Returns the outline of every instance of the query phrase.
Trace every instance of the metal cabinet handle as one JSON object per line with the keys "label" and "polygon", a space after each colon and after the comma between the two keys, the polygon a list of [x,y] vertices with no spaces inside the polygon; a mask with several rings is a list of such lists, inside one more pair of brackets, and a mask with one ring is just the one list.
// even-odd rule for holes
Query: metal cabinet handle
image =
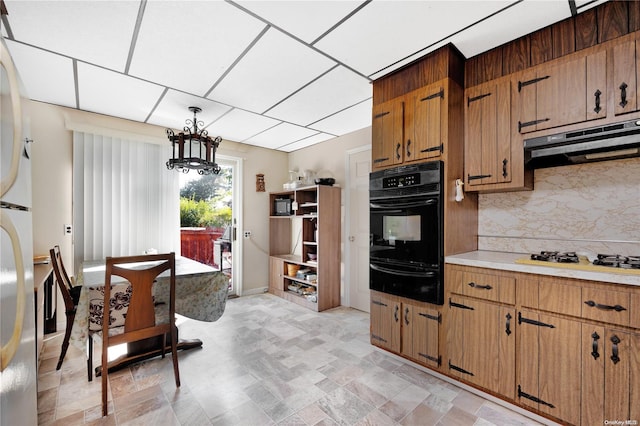
{"label": "metal cabinet handle", "polygon": [[409,325],[409,321],[408,318],[409,314],[409,310],[408,307],[405,307],[404,317],[405,325]]}
{"label": "metal cabinet handle", "polygon": [[469,286],[473,288],[489,290],[491,290],[493,287],[489,285],[480,285],[473,282],[469,282],[468,285]]}
{"label": "metal cabinet handle", "polygon": [[399,320],[398,314],[399,310],[399,306],[396,304],[394,312],[394,318],[395,322],[398,322]]}
{"label": "metal cabinet handle", "polygon": [[502,162],[502,174],[503,178],[506,178],[508,176],[507,167],[508,161],[505,157]]}
{"label": "metal cabinet handle", "polygon": [[600,104],[601,100],[600,97],[602,93],[600,90],[596,90],[595,94],[594,92],[595,100],[595,105],[594,112],[599,113],[601,110]]}
{"label": "metal cabinet handle", "polygon": [[588,306],[603,310],[614,310],[617,312],[625,311],[627,309],[622,306],[617,304],[612,306],[611,305],[607,305],[599,304],[591,300],[583,302]]}
{"label": "metal cabinet handle", "polygon": [[411,139],[408,139],[407,142],[407,147],[406,151],[407,157],[411,157],[411,153],[410,149],[411,143]]}
{"label": "metal cabinet handle", "polygon": [[619,104],[620,106],[624,108],[627,104],[628,103],[626,99],[627,97],[626,88],[627,90],[628,86],[624,81],[619,87],[619,88],[621,92],[621,101]]}
{"label": "metal cabinet handle", "polygon": [[505,332],[508,336],[512,333],[511,330],[510,321],[512,318],[512,317],[509,312],[506,316],[506,328]]}
{"label": "metal cabinet handle", "polygon": [[396,149],[396,156],[398,160],[401,158],[400,151],[401,145],[402,144],[398,143]]}
{"label": "metal cabinet handle", "polygon": [[593,338],[592,345],[592,350],[591,354],[595,360],[596,359],[599,358],[598,347],[598,341],[600,337],[595,331],[591,336]]}
{"label": "metal cabinet handle", "polygon": [[615,335],[610,339],[613,344],[612,349],[612,354],[610,358],[614,364],[617,364],[620,360],[619,355],[618,344],[622,341]]}

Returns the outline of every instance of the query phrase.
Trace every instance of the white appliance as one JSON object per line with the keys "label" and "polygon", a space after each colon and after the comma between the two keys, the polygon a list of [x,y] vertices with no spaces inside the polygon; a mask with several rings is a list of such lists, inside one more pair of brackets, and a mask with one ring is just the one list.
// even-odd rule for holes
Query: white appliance
{"label": "white appliance", "polygon": [[23,111],[25,100],[18,75],[4,40],[0,39],[0,234],[0,425],[37,425],[37,370],[34,301],[31,195],[31,164],[30,157],[29,124]]}

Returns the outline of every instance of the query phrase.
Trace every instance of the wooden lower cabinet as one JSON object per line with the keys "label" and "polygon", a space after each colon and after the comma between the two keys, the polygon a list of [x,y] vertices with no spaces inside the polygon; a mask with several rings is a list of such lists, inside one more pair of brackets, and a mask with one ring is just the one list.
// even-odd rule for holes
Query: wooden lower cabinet
{"label": "wooden lower cabinet", "polygon": [[581,322],[556,316],[521,309],[518,313],[517,324],[518,342],[518,361],[516,402],[572,424],[580,424],[581,392]]}
{"label": "wooden lower cabinet", "polygon": [[458,296],[452,296],[449,301],[448,311],[447,340],[447,348],[448,360],[444,367],[448,374],[474,384],[485,389],[512,399],[514,398],[515,362],[515,311],[513,307],[504,306],[491,302]]}
{"label": "wooden lower cabinet", "polygon": [[370,299],[370,335],[371,343],[394,352],[400,353],[401,326],[401,308],[399,299],[396,297],[372,291]]}
{"label": "wooden lower cabinet", "polygon": [[582,363],[581,424],[586,425],[605,424],[612,421],[640,420],[640,335],[620,330],[606,328],[589,324],[582,324]]}
{"label": "wooden lower cabinet", "polygon": [[440,366],[441,362],[441,358],[439,352],[439,328],[441,320],[441,314],[435,309],[428,308],[412,303],[404,302],[402,305],[402,314],[401,353],[406,356],[419,362],[436,368]]}
{"label": "wooden lower cabinet", "polygon": [[435,368],[440,367],[441,359],[439,351],[439,338],[441,318],[440,312],[435,308],[431,308],[429,304],[382,293],[371,290],[370,305],[370,339],[372,344],[407,357],[421,364]]}

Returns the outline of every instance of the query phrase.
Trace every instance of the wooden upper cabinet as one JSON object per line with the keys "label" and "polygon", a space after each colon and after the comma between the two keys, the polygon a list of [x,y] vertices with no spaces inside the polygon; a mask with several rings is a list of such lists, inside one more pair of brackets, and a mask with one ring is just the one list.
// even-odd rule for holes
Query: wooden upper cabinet
{"label": "wooden upper cabinet", "polygon": [[638,67],[637,63],[638,59],[636,41],[632,40],[625,43],[619,44],[613,47],[612,52],[611,66],[612,78],[611,80],[612,84],[611,90],[613,94],[614,102],[614,111],[615,115],[620,115],[638,110],[638,94],[637,73]]}
{"label": "wooden upper cabinet", "polygon": [[606,117],[606,50],[601,50],[589,55],[585,55],[569,60],[565,60],[551,64],[544,64],[515,75],[512,84],[515,101],[518,131],[522,134]]}
{"label": "wooden upper cabinet", "polygon": [[465,110],[465,171],[467,190],[472,190],[474,186],[510,182],[512,178],[511,144],[512,142],[510,126],[510,87],[508,79],[499,79],[466,90],[464,100]]}
{"label": "wooden upper cabinet", "polygon": [[372,113],[372,169],[378,169],[400,164],[403,162],[403,118],[404,104],[401,98],[395,99],[373,106]]}
{"label": "wooden upper cabinet", "polygon": [[444,82],[440,82],[423,87],[405,95],[404,126],[405,139],[404,144],[404,150],[405,162],[430,159],[440,156],[444,149],[444,145],[442,129],[447,123],[442,121],[446,118],[446,102],[448,96]]}

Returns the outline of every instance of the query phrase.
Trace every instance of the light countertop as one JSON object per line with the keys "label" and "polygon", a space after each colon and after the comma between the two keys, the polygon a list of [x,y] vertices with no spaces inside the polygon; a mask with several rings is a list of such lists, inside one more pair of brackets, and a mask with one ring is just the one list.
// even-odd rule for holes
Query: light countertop
{"label": "light countertop", "polygon": [[558,264],[554,264],[554,266],[541,266],[529,264],[515,263],[520,259],[529,258],[530,254],[526,253],[516,253],[485,251],[475,251],[445,257],[445,263],[486,268],[543,275],[581,279],[611,283],[633,285],[640,286],[640,271],[637,273],[614,273],[615,268],[611,268],[613,272],[598,272],[574,269],[564,268]]}

